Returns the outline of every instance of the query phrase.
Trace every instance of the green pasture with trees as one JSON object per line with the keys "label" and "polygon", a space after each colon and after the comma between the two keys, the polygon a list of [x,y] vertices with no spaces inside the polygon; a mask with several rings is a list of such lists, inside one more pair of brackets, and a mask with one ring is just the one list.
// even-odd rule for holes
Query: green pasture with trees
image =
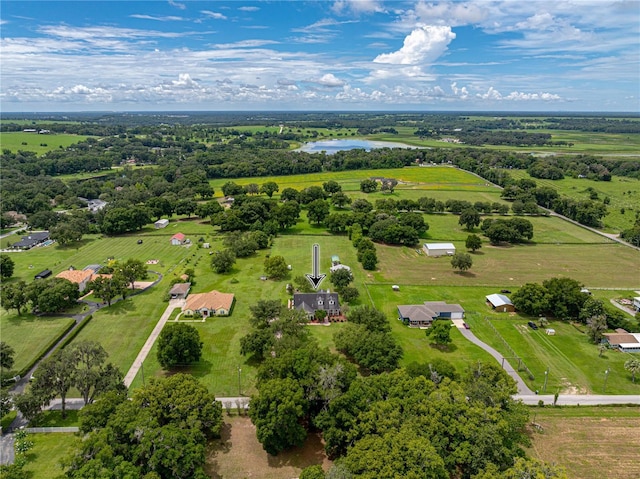
{"label": "green pasture with trees", "polygon": [[525,170],[510,170],[509,172],[515,179],[533,179],[541,186],[552,187],[562,194],[577,199],[584,199],[597,198],[607,202],[608,208],[608,214],[603,218],[604,231],[617,233],[632,226],[636,219],[636,213],[640,213],[640,179],[624,177],[613,176],[610,181],[596,181],[586,178],[571,178],[567,177],[557,180],[532,178]]}
{"label": "green pasture with trees", "polygon": [[31,151],[40,154],[53,150],[66,148],[74,144],[85,140],[87,136],[68,134],[40,134],[33,132],[2,132],[0,135],[0,142],[3,149],[7,149],[11,151]]}
{"label": "green pasture with trees", "polygon": [[[398,304],[417,304],[428,300],[462,304],[467,313],[466,321],[477,336],[507,356],[514,351],[533,375],[525,379],[533,390],[635,394],[638,389],[636,356],[598,348],[594,342],[604,330],[622,324],[637,331],[638,321],[625,313],[600,310],[600,304],[561,304],[562,292],[586,285],[598,299],[629,298],[639,286],[634,275],[620,274],[639,261],[637,251],[554,216],[541,215],[538,206],[551,198],[548,180],[521,176],[525,168],[538,168],[536,174],[556,175],[555,165],[540,164],[523,154],[503,152],[516,135],[494,130],[487,150],[456,149],[343,153],[332,158],[290,152],[291,147],[307,135],[305,126],[286,127],[286,139],[273,129],[261,135],[257,128],[249,142],[234,132],[201,131],[188,141],[188,127],[162,128],[158,137],[114,135],[81,144],[94,154],[104,146],[107,157],[133,153],[156,169],[123,168],[122,175],[66,183],[40,176],[23,196],[14,186],[7,191],[6,204],[25,211],[30,223],[60,222],[51,204],[77,209],[76,196],[103,197],[110,203],[104,212],[82,218],[87,227],[81,238],[9,255],[14,263],[6,288],[31,282],[40,270],[81,269],[90,264],[114,265],[137,259],[150,271],[146,281],[161,280],[152,288],[99,309],[61,355],[86,341],[100,343],[113,365],[125,374],[168,304],[168,290],[186,274],[195,293],[217,290],[236,294],[232,315],[188,323],[170,321],[163,334],[184,328],[197,347],[182,358],[183,343],[167,355],[164,344],[156,343],[133,383],[130,393],[142,406],[168,383],[195,376],[201,389],[218,396],[254,396],[250,414],[264,449],[272,454],[303,443],[311,426],[323,430],[327,454],[342,458],[335,467],[375,477],[383,468],[378,458],[403,456],[393,445],[400,441],[411,445],[405,474],[428,459],[435,477],[445,477],[455,471],[486,478],[512,466],[514,471],[543,466],[533,462],[512,464],[527,442],[524,428],[529,413],[508,399],[514,388],[495,361],[443,321],[427,335],[424,330],[408,328],[396,319]],[[294,289],[308,290],[315,244],[320,248],[320,272],[328,274],[333,254],[352,269],[350,277],[328,276],[322,285],[348,297],[345,323],[331,322],[329,326],[306,326],[302,315],[284,310],[260,314],[255,305],[265,299],[283,307]],[[157,451],[163,440],[188,444],[192,451],[181,456],[195,476],[201,472],[205,439],[219,433],[218,413],[212,410],[212,429],[187,437],[166,422],[167,430],[153,430],[154,439],[139,445],[146,460],[114,442],[125,473],[143,474],[151,460],[168,476],[177,463]],[[3,340],[15,349],[15,368],[30,361],[71,322],[9,308],[0,311]],[[495,313],[486,305],[485,296],[508,288],[517,300],[526,283],[541,283],[548,291],[547,303],[531,313]],[[473,432],[457,450],[473,451],[467,458],[443,449],[431,422],[437,407],[450,407],[451,417],[465,417]],[[92,436],[82,449],[112,444],[102,428],[145,423],[139,411],[122,406],[117,424],[109,422],[106,410],[116,411],[122,398],[80,421]],[[602,185],[620,177],[635,182],[633,162],[612,161],[580,159]],[[596,186],[579,208],[579,219],[593,223],[616,199],[606,200]],[[34,156],[4,153],[13,183],[34,174]],[[72,381],[53,389],[54,369],[33,384],[33,393],[48,398],[82,388]],[[42,159],[49,173],[58,167],[88,173],[65,150]],[[428,258],[421,249],[422,242],[454,242],[458,257]],[[328,135],[393,135],[372,128],[335,130]],[[542,142],[542,149],[561,148],[543,135],[523,135],[526,142]],[[78,456],[70,464],[70,477],[82,477],[87,466]],[[396,130],[426,143],[439,139],[416,136],[416,128],[398,124]],[[191,240],[186,246],[171,246],[170,237],[179,231]],[[169,227],[155,230],[150,221],[169,216]],[[475,411],[493,407],[491,426]],[[88,299],[109,301],[101,285]],[[26,327],[39,332],[17,346]],[[572,278],[571,288],[560,287],[558,278]],[[257,146],[268,144],[273,148],[256,156]],[[218,265],[223,250],[234,260]],[[178,172],[175,152],[186,154]],[[266,176],[284,169],[298,175]],[[554,208],[569,208],[572,204],[563,198]],[[528,328],[527,321],[540,321],[539,330]],[[362,416],[349,409],[359,405],[367,413]],[[506,185],[506,194],[488,182]],[[19,238],[3,238],[3,248]],[[554,336],[544,334],[547,326],[557,330]],[[214,135],[227,135],[218,147]],[[478,132],[464,131],[474,142]],[[63,313],[83,311],[82,305]],[[242,171],[251,176],[235,178]]]}

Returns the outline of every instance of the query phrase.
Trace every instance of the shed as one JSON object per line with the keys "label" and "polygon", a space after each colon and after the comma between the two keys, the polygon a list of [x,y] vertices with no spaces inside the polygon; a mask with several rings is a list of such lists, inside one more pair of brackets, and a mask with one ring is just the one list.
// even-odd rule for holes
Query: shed
{"label": "shed", "polygon": [[184,244],[186,237],[183,233],[177,233],[171,237],[171,244],[174,245],[180,245]]}
{"label": "shed", "polygon": [[169,223],[169,220],[167,219],[160,219],[154,223],[155,228],[157,229],[161,229],[167,227]]}
{"label": "shed", "polygon": [[640,311],[640,297],[634,297],[633,300],[633,306],[635,309]]}
{"label": "shed", "polygon": [[44,279],[48,277],[52,274],[52,271],[48,269],[46,269],[34,276],[34,279]]}
{"label": "shed", "polygon": [[513,304],[508,297],[502,294],[492,294],[486,296],[486,300],[495,311],[500,312],[514,312],[515,308]]}
{"label": "shed", "polygon": [[556,333],[555,329],[549,328],[548,327],[545,331],[547,335],[555,335]]}
{"label": "shed", "polygon": [[423,249],[427,255],[432,257],[447,256],[451,256],[455,254],[456,250],[455,246],[451,243],[426,243],[423,245]]}

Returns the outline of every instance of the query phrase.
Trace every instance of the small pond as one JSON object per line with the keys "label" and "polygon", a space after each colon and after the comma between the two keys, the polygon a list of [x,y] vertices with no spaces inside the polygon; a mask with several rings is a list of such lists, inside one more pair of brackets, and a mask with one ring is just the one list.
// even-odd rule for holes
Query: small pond
{"label": "small pond", "polygon": [[353,139],[332,139],[306,143],[296,151],[304,151],[310,153],[315,153],[324,152],[327,154],[332,154],[341,151],[346,151],[354,149],[363,149],[367,151],[378,148],[417,148],[406,144],[381,141],[376,141]]}

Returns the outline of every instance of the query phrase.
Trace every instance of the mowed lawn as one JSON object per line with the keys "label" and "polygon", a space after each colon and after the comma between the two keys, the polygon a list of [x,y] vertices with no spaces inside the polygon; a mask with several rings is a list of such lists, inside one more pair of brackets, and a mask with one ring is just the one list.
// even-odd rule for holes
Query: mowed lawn
{"label": "mowed lawn", "polygon": [[29,439],[33,441],[34,446],[26,455],[27,462],[23,469],[28,475],[29,479],[50,479],[54,477],[60,477],[64,471],[59,461],[65,460],[78,450],[81,440],[75,433],[38,433],[29,435]]}
{"label": "mowed lawn", "polygon": [[15,350],[13,371],[17,372],[28,365],[38,353],[42,352],[53,340],[61,335],[73,323],[73,319],[66,317],[38,317],[25,313],[21,316],[17,315],[13,309],[10,313],[0,308],[0,329],[2,341],[10,345]]}

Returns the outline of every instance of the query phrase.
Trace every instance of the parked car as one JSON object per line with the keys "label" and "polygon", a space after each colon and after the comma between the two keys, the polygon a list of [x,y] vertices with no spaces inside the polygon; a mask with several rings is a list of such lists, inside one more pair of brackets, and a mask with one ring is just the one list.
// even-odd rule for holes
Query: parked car
{"label": "parked car", "polygon": [[533,330],[537,330],[538,328],[538,327],[534,322],[530,321],[528,322],[528,326],[532,328]]}
{"label": "parked car", "polygon": [[465,322],[463,322],[463,325],[465,329],[470,329],[470,326]]}

